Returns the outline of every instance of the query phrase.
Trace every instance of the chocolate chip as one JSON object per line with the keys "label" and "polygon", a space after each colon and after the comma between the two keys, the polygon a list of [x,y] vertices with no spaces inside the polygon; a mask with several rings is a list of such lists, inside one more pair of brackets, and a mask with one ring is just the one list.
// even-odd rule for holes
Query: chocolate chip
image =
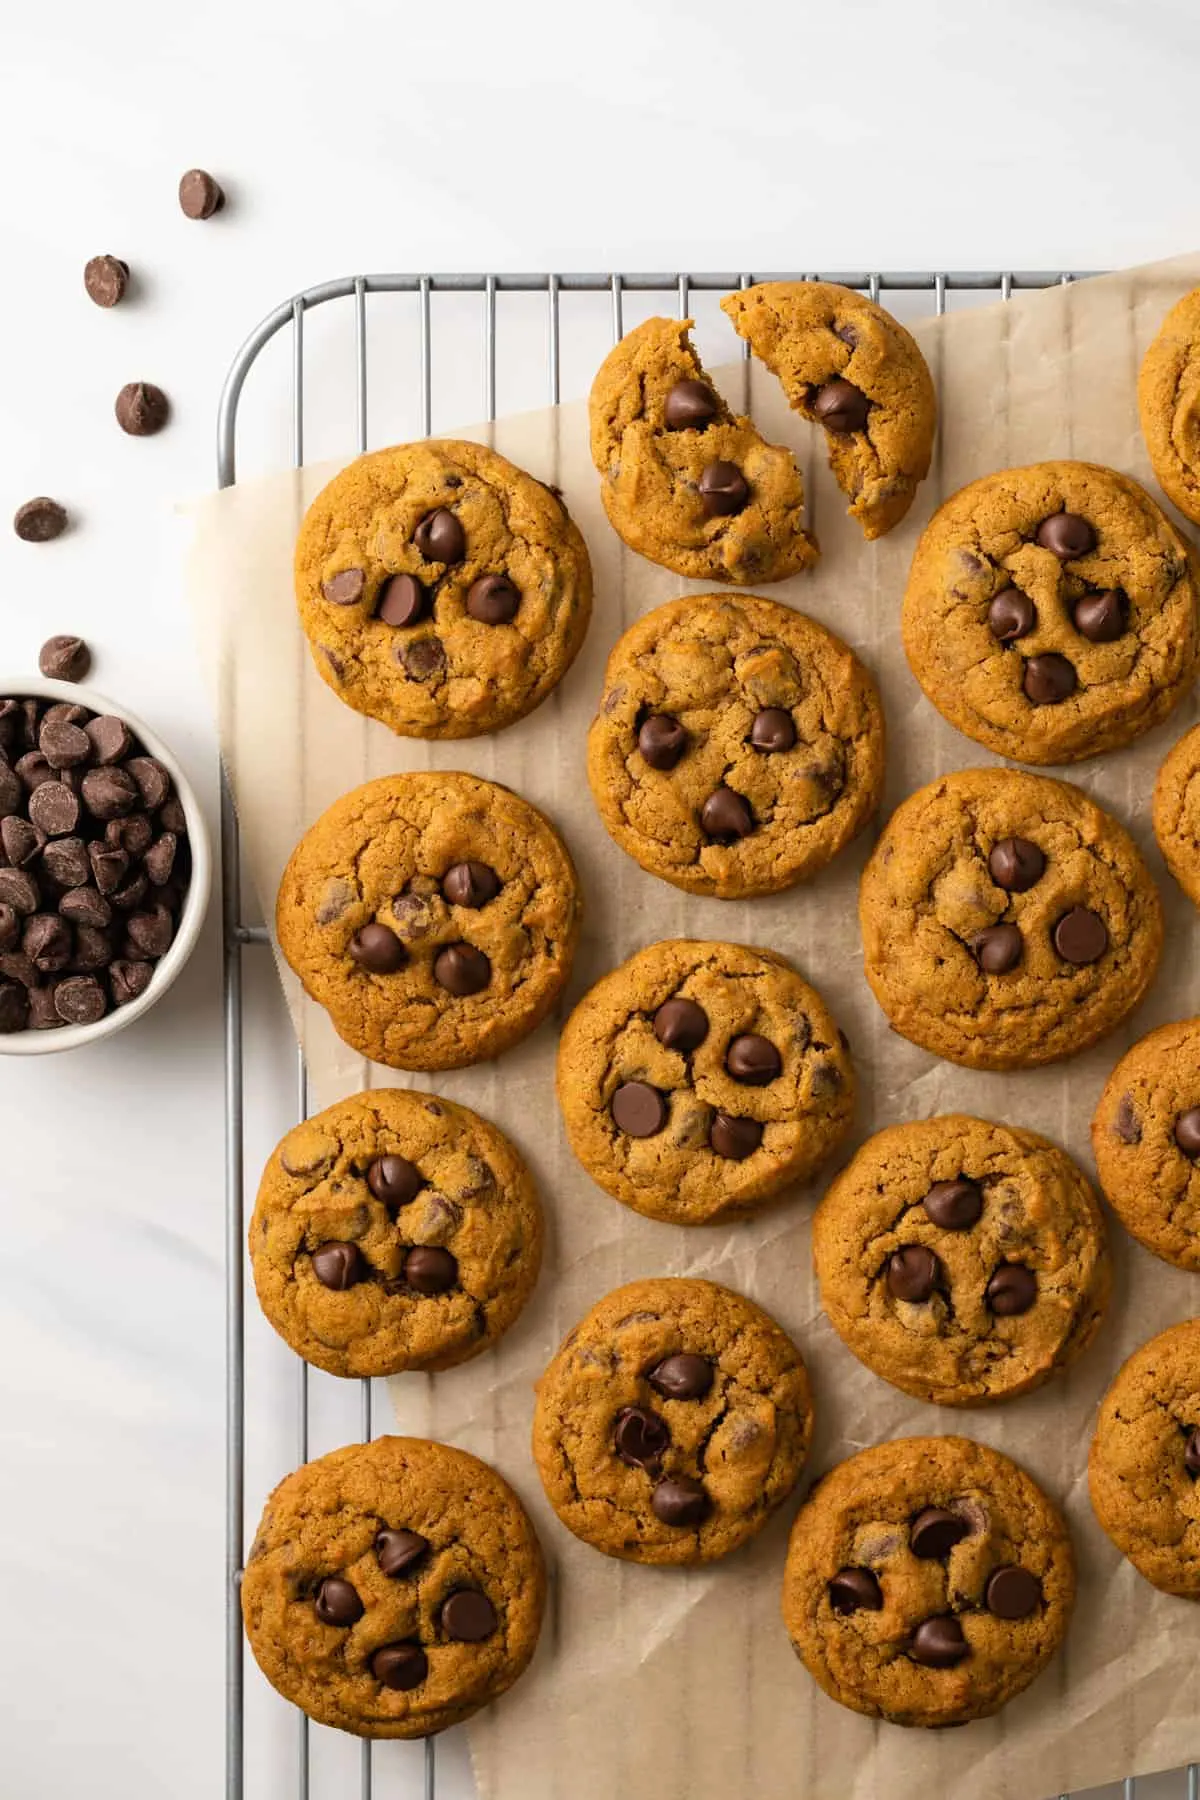
{"label": "chocolate chip", "polygon": [[1064,960],[1076,966],[1090,965],[1104,955],[1109,945],[1109,934],[1103,919],[1092,909],[1076,905],[1060,918],[1053,930],[1053,940],[1055,947]]}
{"label": "chocolate chip", "polygon": [[[140,906],[148,891],[148,883],[144,873],[137,868],[121,885],[114,889],[110,897],[114,906],[126,911]],[[134,950],[131,954],[140,954]]]}
{"label": "chocolate chip", "polygon": [[42,704],[38,699],[31,697],[19,701],[22,724],[22,743],[25,748],[32,749],[36,744],[38,729],[38,722],[42,709]]}
{"label": "chocolate chip", "polygon": [[707,835],[717,843],[729,845],[749,835],[755,826],[750,804],[741,794],[725,785],[720,785],[704,801],[700,814],[701,827]]}
{"label": "chocolate chip", "polygon": [[413,541],[420,555],[428,561],[449,564],[456,563],[464,558],[466,547],[465,533],[456,515],[446,508],[438,508],[424,516],[415,529]]}
{"label": "chocolate chip", "polygon": [[783,752],[792,748],[796,741],[796,730],[791,714],[783,708],[771,707],[759,711],[751,724],[750,741],[754,748],[765,753]]}
{"label": "chocolate chip", "polygon": [[731,516],[740,512],[748,502],[750,495],[749,485],[736,465],[724,460],[717,460],[705,468],[700,477],[698,486],[703,512],[706,517]]}
{"label": "chocolate chip", "polygon": [[401,659],[408,674],[415,680],[427,680],[443,668],[445,663],[445,653],[440,640],[435,637],[425,637],[408,644],[402,650]]}
{"label": "chocolate chip", "polygon": [[946,1557],[949,1551],[970,1532],[969,1522],[961,1516],[939,1507],[926,1507],[913,1519],[910,1529],[910,1545],[914,1555],[922,1560],[936,1560]]}
{"label": "chocolate chip", "polygon": [[[97,888],[103,894],[111,894],[119,889],[129,870],[129,856],[123,849],[111,847],[97,840],[88,844],[86,852]],[[66,840],[72,844],[80,840]]]}
{"label": "chocolate chip", "polygon": [[107,928],[112,923],[112,909],[108,902],[94,887],[83,885],[69,890],[63,894],[58,904],[61,914],[75,923],[99,929]]}
{"label": "chocolate chip", "polygon": [[935,1182],[923,1199],[923,1205],[926,1213],[932,1223],[946,1230],[964,1230],[975,1224],[981,1216],[983,1208],[983,1194],[976,1182],[961,1177]]}
{"label": "chocolate chip", "polygon": [[91,667],[91,653],[85,641],[78,637],[69,635],[56,635],[46,640],[39,653],[38,664],[41,674],[47,678],[75,682],[83,680]]}
{"label": "chocolate chip", "polygon": [[198,168],[186,171],[180,179],[178,193],[180,208],[189,219],[200,221],[208,219],[225,207],[225,195],[217,181],[206,171]]}
{"label": "chocolate chip", "polygon": [[143,866],[148,877],[155,886],[162,887],[169,881],[174,867],[179,842],[174,833],[163,833],[145,852]]}
{"label": "chocolate chip", "polygon": [[1076,603],[1073,614],[1074,626],[1089,641],[1103,643],[1115,641],[1125,633],[1127,626],[1125,599],[1120,590],[1104,590],[1086,595]]}
{"label": "chocolate chip", "polygon": [[171,831],[181,838],[187,836],[187,821],[185,812],[181,802],[177,796],[171,795],[160,809],[159,822],[162,829]]}
{"label": "chocolate chip", "polygon": [[108,973],[114,1004],[119,1007],[135,1000],[149,987],[153,972],[152,965],[146,961],[130,959],[122,959],[113,962]]}
{"label": "chocolate chip", "polygon": [[40,903],[40,893],[35,879],[28,871],[21,869],[0,868],[0,902],[12,908],[17,914],[26,915],[36,912]]}
{"label": "chocolate chip", "polygon": [[[107,822],[104,834],[105,844],[123,849],[132,858],[145,855],[154,840],[154,828],[148,815],[139,812]],[[179,833],[172,828],[163,828],[171,830],[171,835],[178,839]]]}
{"label": "chocolate chip", "polygon": [[321,589],[324,599],[332,604],[343,606],[355,605],[362,597],[365,587],[365,572],[360,568],[352,567],[339,571],[321,583]]}
{"label": "chocolate chip", "polygon": [[1024,949],[1022,934],[1018,926],[1010,922],[987,927],[973,934],[969,941],[969,946],[981,970],[988,974],[1000,974],[1009,972],[1020,964]]}
{"label": "chocolate chip", "polygon": [[355,1624],[363,1615],[366,1608],[351,1582],[339,1577],[327,1577],[319,1585],[315,1599],[315,1609],[320,1620],[327,1625],[345,1628]]}
{"label": "chocolate chip", "polygon": [[678,1352],[663,1359],[650,1370],[647,1376],[648,1383],[665,1398],[685,1400],[701,1398],[709,1392],[713,1381],[713,1366],[707,1358],[691,1352]]}
{"label": "chocolate chip", "polygon": [[689,1527],[701,1524],[709,1515],[712,1509],[709,1497],[700,1481],[687,1476],[665,1477],[657,1483],[652,1494],[651,1504],[656,1517],[665,1524],[677,1527]]}
{"label": "chocolate chip", "polygon": [[32,861],[42,849],[46,842],[44,834],[27,820],[13,814],[0,819],[0,842],[10,865],[19,868]]}
{"label": "chocolate chip", "polygon": [[150,812],[162,806],[171,791],[171,777],[165,766],[155,758],[141,755],[130,758],[125,765],[125,771],[133,778],[145,806]]}
{"label": "chocolate chip", "polygon": [[124,261],[109,254],[102,254],[89,259],[84,270],[84,287],[89,298],[98,306],[107,309],[117,306],[124,297],[129,279],[129,267]]}
{"label": "chocolate chip", "polygon": [[73,950],[73,937],[70,927],[56,914],[41,913],[30,916],[22,936],[22,949],[40,973],[56,973],[66,968],[71,959]]}
{"label": "chocolate chip", "polygon": [[80,810],[78,799],[68,786],[59,781],[49,780],[41,783],[30,796],[28,809],[30,821],[49,838],[66,836],[74,832],[79,820]]}
{"label": "chocolate chip", "polygon": [[91,747],[92,760],[98,765],[107,765],[119,762],[130,753],[133,742],[132,736],[124,722],[114,715],[98,715],[86,721],[84,728]]}
{"label": "chocolate chip", "polygon": [[42,717],[42,723],[62,722],[74,725],[86,725],[90,715],[86,707],[77,702],[68,702],[58,701],[47,706]]}
{"label": "chocolate chip", "polygon": [[29,989],[27,996],[28,1008],[26,1028],[32,1030],[49,1030],[64,1028],[65,1022],[58,1013],[55,1002],[57,983],[50,983]]}
{"label": "chocolate chip", "polygon": [[396,1208],[409,1204],[426,1185],[425,1179],[418,1167],[406,1158],[396,1154],[386,1154],[373,1160],[367,1170],[367,1184],[372,1194],[385,1205]]}
{"label": "chocolate chip", "polygon": [[18,814],[24,802],[24,786],[18,773],[6,762],[0,760],[0,818]]}
{"label": "chocolate chip", "polygon": [[861,390],[845,379],[837,378],[820,385],[811,403],[816,419],[828,429],[838,433],[849,433],[862,430],[865,425],[871,403]]}
{"label": "chocolate chip", "polygon": [[913,1303],[927,1302],[936,1288],[940,1272],[940,1261],[928,1247],[920,1245],[908,1245],[900,1248],[888,1258],[886,1278],[888,1290],[896,1299]]}
{"label": "chocolate chip", "polygon": [[104,929],[85,924],[76,927],[74,952],[70,966],[73,972],[94,972],[106,967],[112,962],[114,953],[110,939]]}
{"label": "chocolate chip", "polygon": [[727,1051],[725,1065],[727,1072],[740,1083],[755,1086],[765,1086],[777,1079],[782,1072],[782,1059],[777,1049],[767,1038],[755,1033],[745,1033],[734,1038]]}
{"label": "chocolate chip", "polygon": [[415,624],[428,612],[430,596],[422,584],[411,574],[399,573],[390,577],[379,590],[375,612],[380,621],[392,627],[401,628]]}
{"label": "chocolate chip", "polygon": [[512,622],[519,608],[522,595],[504,575],[490,574],[473,583],[467,594],[466,611],[473,618],[490,626]]}
{"label": "chocolate chip", "polygon": [[994,1570],[988,1578],[985,1588],[985,1605],[994,1616],[1008,1620],[1016,1620],[1028,1617],[1036,1611],[1042,1597],[1041,1583],[1033,1574],[1017,1565],[1004,1565]]}
{"label": "chocolate chip", "polygon": [[91,743],[86,733],[78,725],[47,717],[43,722],[39,736],[39,748],[53,770],[60,770],[86,762],[91,754]]}
{"label": "chocolate chip", "polygon": [[1044,519],[1037,528],[1035,540],[1038,545],[1049,550],[1061,561],[1076,559],[1089,553],[1095,547],[1096,535],[1088,520],[1069,512],[1061,512]]}
{"label": "chocolate chip", "polygon": [[40,750],[30,750],[20,757],[14,766],[16,772],[25,788],[31,791],[43,783],[54,780],[54,773],[45,757]]}
{"label": "chocolate chip", "polygon": [[395,972],[407,963],[408,955],[403,944],[393,931],[378,922],[372,922],[362,927],[351,939],[347,948],[350,958],[369,973],[380,974]]}
{"label": "chocolate chip", "polygon": [[664,406],[664,420],[668,430],[703,429],[720,415],[721,407],[718,398],[707,384],[697,379],[684,379],[674,384],[667,394]]}
{"label": "chocolate chip", "polygon": [[[160,959],[169,948],[174,934],[174,922],[167,908],[159,903],[152,910],[131,912],[127,922],[128,943],[133,954],[152,960]],[[114,897],[114,904],[120,904],[120,889]]]}
{"label": "chocolate chip", "polygon": [[453,1592],[442,1604],[439,1616],[441,1628],[450,1640],[464,1642],[481,1642],[496,1630],[498,1623],[496,1611],[487,1596],[477,1589],[464,1588]]}
{"label": "chocolate chip", "polygon": [[413,1530],[384,1528],[375,1536],[374,1547],[381,1573],[390,1578],[397,1578],[411,1570],[424,1557],[431,1547],[429,1540]]}
{"label": "chocolate chip", "polygon": [[409,1250],[404,1263],[403,1278],[408,1287],[423,1295],[433,1296],[450,1290],[458,1281],[458,1261],[450,1252],[437,1246],[417,1246]]}
{"label": "chocolate chip", "polygon": [[161,388],[146,382],[127,383],[119,392],[114,407],[117,423],[126,434],[137,436],[155,435],[166,424],[170,409],[167,397]]}
{"label": "chocolate chip", "polygon": [[910,1654],[913,1660],[926,1667],[945,1668],[954,1666],[969,1655],[969,1648],[958,1621],[953,1616],[945,1615],[924,1620],[916,1629],[910,1642]]}
{"label": "chocolate chip", "polygon": [[66,1024],[83,1025],[97,1022],[107,1011],[107,998],[98,980],[92,975],[80,975],[67,978],[58,984],[54,992],[55,1007],[60,1017]]}
{"label": "chocolate chip", "polygon": [[741,1161],[750,1156],[761,1144],[764,1126],[756,1120],[732,1115],[720,1111],[714,1116],[709,1135],[709,1143],[714,1153],[728,1160]]}
{"label": "chocolate chip", "polygon": [[8,1034],[25,1029],[28,1012],[28,1000],[26,991],[23,986],[4,980],[0,980],[0,1033]]}
{"label": "chocolate chip", "polygon": [[838,1572],[828,1585],[828,1598],[833,1611],[841,1615],[848,1615],[860,1610],[882,1610],[883,1596],[877,1577],[869,1570],[857,1567],[847,1567]]}
{"label": "chocolate chip", "polygon": [[994,1315],[1004,1317],[1021,1315],[1032,1308],[1037,1298],[1037,1279],[1033,1271],[1021,1264],[1001,1263],[993,1273],[987,1284],[985,1298],[989,1309]]}
{"label": "chocolate chip", "polygon": [[367,1277],[367,1268],[356,1244],[340,1241],[330,1241],[321,1245],[312,1252],[310,1261],[314,1275],[323,1286],[334,1291],[346,1291]]}
{"label": "chocolate chip", "polygon": [[1176,1118],[1173,1129],[1174,1141],[1181,1152],[1190,1159],[1200,1158],[1200,1107],[1194,1107],[1181,1112]]}
{"label": "chocolate chip", "polygon": [[618,1457],[629,1466],[654,1470],[670,1442],[670,1432],[666,1423],[659,1415],[642,1408],[630,1406],[621,1409],[616,1416],[613,1432],[613,1447]]}
{"label": "chocolate chip", "polygon": [[396,1691],[407,1691],[415,1688],[425,1679],[428,1669],[426,1654],[418,1643],[402,1642],[383,1646],[374,1652],[370,1660],[371,1673],[383,1685]]}
{"label": "chocolate chip", "polygon": [[448,903],[478,910],[487,904],[501,891],[501,880],[491,867],[481,862],[472,860],[453,864],[443,876],[441,886],[443,896]]}
{"label": "chocolate chip", "polygon": [[35,543],[51,541],[61,535],[67,524],[66,510],[58,502],[47,496],[38,496],[21,505],[14,515],[13,526],[17,536],[25,542]]}
{"label": "chocolate chip", "polygon": [[18,942],[21,934],[20,917],[11,904],[0,900],[0,952],[10,949]]}
{"label": "chocolate chip", "polygon": [[643,1081],[629,1081],[618,1087],[612,1096],[611,1109],[614,1121],[623,1132],[637,1138],[648,1138],[660,1132],[667,1122],[668,1112],[666,1100],[658,1089]]}
{"label": "chocolate chip", "polygon": [[1007,892],[1025,892],[1041,878],[1046,866],[1046,858],[1039,846],[1024,837],[1012,836],[1001,840],[994,845],[989,855],[988,866],[993,881]]}
{"label": "chocolate chip", "polygon": [[1051,651],[1030,658],[1025,662],[1022,680],[1023,692],[1034,705],[1053,705],[1063,703],[1076,689],[1077,677],[1074,667],[1064,655]]}
{"label": "chocolate chip", "polygon": [[643,721],[638,731],[638,748],[644,760],[653,768],[660,771],[668,771],[674,768],[683,756],[688,744],[688,733],[678,720],[667,714],[652,714]]}
{"label": "chocolate chip", "polygon": [[1194,1477],[1200,1477],[1200,1430],[1192,1430],[1188,1437],[1184,1453],[1184,1465],[1188,1473]]}
{"label": "chocolate chip", "polygon": [[81,793],[85,805],[94,818],[105,821],[122,816],[134,810],[139,804],[139,789],[128,764],[123,767],[111,766],[89,769],[83,776]]}
{"label": "chocolate chip", "polygon": [[1010,587],[997,594],[990,603],[987,616],[989,629],[996,639],[1004,643],[1016,641],[1032,632],[1037,622],[1036,608],[1028,596],[1016,589]]}
{"label": "chocolate chip", "polygon": [[433,977],[441,987],[456,997],[466,997],[480,992],[488,986],[491,978],[491,964],[485,953],[469,943],[458,942],[439,950],[433,961]]}
{"label": "chocolate chip", "polygon": [[0,976],[7,980],[12,980],[29,989],[35,988],[39,981],[39,975],[29,957],[20,948],[0,953]]}
{"label": "chocolate chip", "polygon": [[664,1002],[653,1015],[653,1030],[658,1041],[666,1047],[684,1053],[694,1051],[706,1038],[709,1028],[707,1013],[697,1003],[684,998],[677,997]]}
{"label": "chocolate chip", "polygon": [[1116,1134],[1126,1143],[1135,1144],[1141,1141],[1142,1129],[1139,1117],[1130,1094],[1125,1092],[1120,1098],[1116,1111],[1114,1127]]}

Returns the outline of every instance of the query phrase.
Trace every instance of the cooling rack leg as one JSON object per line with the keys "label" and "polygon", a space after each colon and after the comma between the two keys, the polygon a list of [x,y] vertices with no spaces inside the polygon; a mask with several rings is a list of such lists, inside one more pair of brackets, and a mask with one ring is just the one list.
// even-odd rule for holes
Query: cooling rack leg
{"label": "cooling rack leg", "polygon": [[244,1771],[243,1650],[239,1593],[243,1560],[244,1458],[244,1306],[242,1249],[244,1198],[243,1143],[243,1070],[241,948],[237,925],[240,867],[236,820],[227,780],[222,771],[220,795],[224,926],[224,983],[226,1264],[226,1800],[242,1800]]}

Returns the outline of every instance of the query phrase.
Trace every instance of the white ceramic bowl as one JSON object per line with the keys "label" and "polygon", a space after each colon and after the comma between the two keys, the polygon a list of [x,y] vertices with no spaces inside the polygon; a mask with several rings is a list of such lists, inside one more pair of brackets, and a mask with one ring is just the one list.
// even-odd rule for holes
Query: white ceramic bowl
{"label": "white ceramic bowl", "polygon": [[0,1033],[0,1055],[33,1056],[63,1051],[100,1041],[133,1024],[168,991],[197,943],[209,900],[212,875],[212,854],[208,830],[193,790],[170,750],[149,727],[122,705],[117,705],[88,686],[26,675],[0,677],[0,695],[75,703],[97,714],[112,714],[122,719],[151,756],[159,760],[168,771],[185,814],[192,867],[189,884],[174,938],[165,956],[156,964],[153,977],[145,992],[132,1001],[109,1012],[95,1023],[41,1030]]}

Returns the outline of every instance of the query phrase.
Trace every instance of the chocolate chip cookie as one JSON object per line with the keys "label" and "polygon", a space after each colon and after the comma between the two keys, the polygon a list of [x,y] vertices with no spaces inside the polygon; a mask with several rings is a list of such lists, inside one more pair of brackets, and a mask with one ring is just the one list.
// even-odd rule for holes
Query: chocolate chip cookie
{"label": "chocolate chip cookie", "polygon": [[1089,463],[1060,461],[1001,471],[968,485],[945,502],[923,533],[912,564],[903,606],[903,641],[912,672],[933,704],[952,725],[989,749],[1019,761],[1037,764],[1074,762],[1129,743],[1166,718],[1192,684],[1200,651],[1197,568],[1184,540],[1145,491],[1123,474]]}
{"label": "chocolate chip cookie", "polygon": [[1170,1594],[1200,1600],[1200,1348],[1200,1318],[1169,1327],[1133,1353],[1119,1371],[1102,1402],[1089,1456],[1089,1489],[1093,1508],[1102,1527],[1117,1547],[1152,1585]]}
{"label": "chocolate chip cookie", "polygon": [[364,454],[325,486],[305,515],[296,547],[295,580],[300,616],[319,675],[345,702],[404,736],[451,739],[498,730],[534,709],[564,675],[583,642],[591,610],[592,584],[586,545],[558,495],[493,451],[468,441],[433,440]]}
{"label": "chocolate chip cookie", "polygon": [[399,1089],[378,1089],[343,1100],[293,1129],[275,1149],[264,1171],[248,1236],[258,1301],[275,1329],[307,1361],[338,1376],[373,1376],[452,1367],[488,1348],[515,1320],[536,1282],[542,1251],[541,1213],[532,1176],[503,1133],[470,1110],[440,1097]]}
{"label": "chocolate chip cookie", "polygon": [[1006,1399],[1034,1388],[1073,1361],[1095,1336],[1110,1295],[1112,1277],[1102,1216],[1090,1185],[1068,1155],[1034,1132],[963,1115],[949,1115],[891,1126],[870,1138],[831,1186],[813,1217],[813,1253],[825,1314],[848,1348],[873,1371],[910,1395],[942,1405],[971,1405]]}
{"label": "chocolate chip cookie", "polygon": [[1050,1661],[1065,1636],[1075,1594],[1074,1559],[1064,1518],[1035,1482],[1006,1456],[964,1437],[906,1438],[864,1450],[831,1470],[812,1490],[792,1529],[783,1588],[783,1618],[794,1648],[825,1693],[855,1711],[906,1726],[941,1727],[991,1715],[1028,1686]]}
{"label": "chocolate chip cookie", "polygon": [[247,1637],[260,1669],[276,1689],[316,1721],[366,1738],[415,1738],[433,1735],[461,1721],[502,1695],[524,1671],[537,1643],[545,1596],[544,1568],[536,1535],[516,1495],[492,1468],[466,1452],[419,1438],[385,1437],[335,1450],[286,1476],[266,1503],[244,1574],[240,1596]]}
{"label": "chocolate chip cookie", "polygon": [[895,1031],[952,1062],[993,1070],[1033,1066],[1071,1056],[1104,1036],[1140,1001],[1155,975],[1163,937],[1162,908],[1148,870],[1124,829],[1076,786],[1007,768],[984,768],[945,775],[908,798],[891,817],[862,876],[859,903],[866,978]]}
{"label": "chocolate chip cookie", "polygon": [[1176,506],[1191,520],[1200,524],[1200,304],[1200,288],[1184,296],[1168,313],[1144,356],[1138,383],[1138,401],[1142,432],[1156,479]]}
{"label": "chocolate chip cookie", "polygon": [[630,548],[687,578],[745,585],[781,579],[811,566],[819,551],[803,527],[803,483],[791,451],[767,444],[749,418],[732,414],[701,365],[688,336],[693,321],[652,317],[628,333],[609,354],[593,382],[589,404],[591,454],[602,479],[602,499],[611,525]]}
{"label": "chocolate chip cookie", "polygon": [[723,1557],[753,1536],[793,1488],[807,1454],[814,1420],[808,1378],[800,1353],[778,1325],[754,1304],[726,1288],[698,1279],[659,1278],[633,1282],[610,1293],[569,1333],[538,1384],[532,1449],[548,1497],[562,1523],[583,1541],[611,1556],[649,1564],[697,1564]]}
{"label": "chocolate chip cookie", "polygon": [[1153,828],[1160,849],[1172,875],[1196,906],[1200,908],[1200,725],[1196,725],[1173,746],[1159,769],[1153,797]]}
{"label": "chocolate chip cookie", "polygon": [[1128,1230],[1154,1254],[1181,1268],[1200,1271],[1200,1017],[1164,1025],[1136,1042],[1115,1067],[1102,1094],[1092,1125],[1092,1141],[1102,1190]]}
{"label": "chocolate chip cookie", "polygon": [[426,771],[384,777],[357,788],[330,807],[300,841],[285,870],[277,899],[276,924],[280,950],[312,998],[325,1008],[341,1037],[362,1055],[388,1066],[414,1070],[451,1069],[492,1058],[531,1032],[549,1011],[568,978],[579,928],[581,904],[573,863],[557,832],[536,808],[498,784],[463,773]]}
{"label": "chocolate chip cookie", "polygon": [[936,396],[929,370],[914,339],[895,319],[867,297],[835,284],[813,282],[767,282],[729,294],[720,305],[751,349],[780,380],[791,407],[825,429],[831,469],[868,541],[882,536],[904,517],[929,466],[937,415]]}
{"label": "chocolate chip cookie", "polygon": [[571,1147],[591,1177],[613,1197],[649,1216],[680,1224],[709,1224],[736,1217],[811,1175],[851,1128],[856,1084],[847,1044],[818,994],[779,954],[720,942],[669,940],[650,945],[599,981],[576,1006],[561,1034],[558,1059],[558,1094]]}
{"label": "chocolate chip cookie", "polygon": [[846,645],[811,619],[777,603],[752,596],[700,595],[669,602],[645,615],[620,638],[609,657],[601,705],[588,737],[588,774],[594,798],[608,832],[644,869],[692,893],[731,899],[779,891],[821,869],[858,833],[877,807],[883,778],[885,731],[880,699],[870,675]]}

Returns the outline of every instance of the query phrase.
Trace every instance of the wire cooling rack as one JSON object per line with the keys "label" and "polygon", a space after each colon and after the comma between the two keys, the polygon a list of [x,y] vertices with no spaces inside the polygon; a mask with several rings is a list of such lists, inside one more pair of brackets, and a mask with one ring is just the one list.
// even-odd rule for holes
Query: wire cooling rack
{"label": "wire cooling rack", "polygon": [[[306,453],[306,374],[311,356],[305,325],[316,315],[337,328],[337,341],[322,344],[352,377],[353,427],[320,447],[320,454],[343,455],[368,449],[368,408],[386,413],[398,385],[407,399],[402,429],[373,434],[381,444],[473,416],[496,417],[498,391],[506,382],[505,327],[520,324],[521,406],[558,402],[584,317],[592,334],[606,312],[613,342],[623,336],[627,311],[676,309],[682,318],[712,297],[768,279],[799,279],[804,275],[729,272],[657,274],[389,274],[345,277],[310,288],[275,307],[246,339],[229,370],[219,405],[217,463],[219,487],[233,485],[243,444],[245,383],[282,332],[290,367],[274,366],[277,406],[288,395],[292,464],[300,468]],[[298,1712],[288,1774],[256,1780],[245,1726],[244,1649],[239,1600],[245,1537],[247,1425],[245,1275],[246,1014],[243,953],[269,944],[265,925],[247,921],[242,892],[238,829],[229,789],[223,782],[221,804],[223,868],[227,1303],[226,1800],[272,1800],[290,1791],[299,1800],[351,1800],[344,1761],[332,1781],[328,1760],[312,1754],[318,1729]],[[902,314],[945,312],[949,306],[1068,283],[1076,276],[1064,271],[1000,272],[852,271],[810,275],[880,297]],[[382,1800],[382,1789],[405,1800],[439,1800],[435,1740],[428,1739],[421,1763],[390,1761],[401,1746],[362,1741],[358,1753],[358,1800]],[[294,1455],[277,1473],[308,1459],[315,1381],[306,1364],[296,1358]],[[544,358],[545,386],[529,392],[531,307]],[[1179,1772],[1171,1800],[1200,1800],[1200,1764]],[[373,1387],[364,1379],[359,1386],[358,1427],[364,1441],[373,1433]],[[1167,1798],[1161,1783],[1126,1778],[1121,1800],[1151,1800],[1149,1788]],[[472,335],[478,350],[478,385],[464,391],[462,377]],[[306,1077],[302,1056],[295,1073],[295,1113],[307,1117]],[[438,404],[438,391],[454,385],[456,413]],[[526,309],[522,321],[513,320],[513,305]],[[445,351],[434,340],[445,329]]]}

